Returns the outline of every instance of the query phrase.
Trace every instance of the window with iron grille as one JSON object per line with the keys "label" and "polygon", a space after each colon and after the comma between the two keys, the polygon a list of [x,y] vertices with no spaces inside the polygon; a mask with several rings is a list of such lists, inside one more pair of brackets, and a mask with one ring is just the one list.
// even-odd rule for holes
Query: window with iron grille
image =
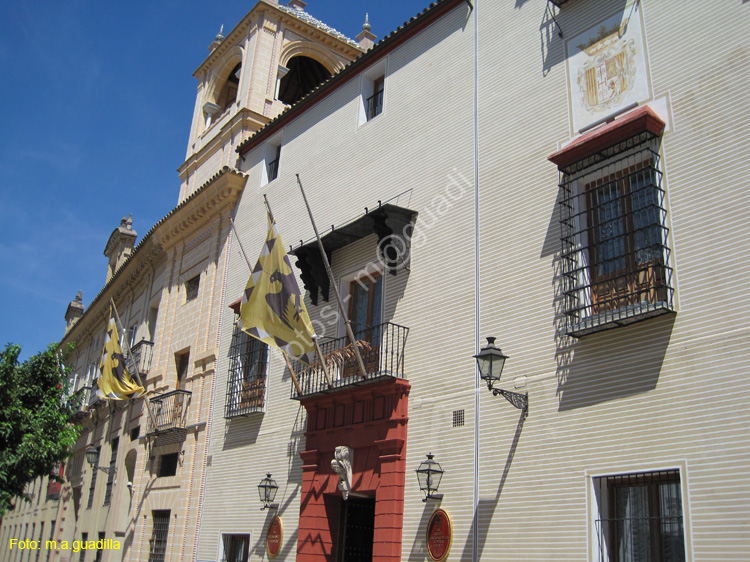
{"label": "window with iron grille", "polygon": [[247,562],[249,550],[250,534],[236,534],[222,533],[222,550],[220,562]]}
{"label": "window with iron grille", "polygon": [[[52,541],[54,540],[54,534],[56,522],[55,520],[51,520],[50,525],[50,531],[49,540]],[[47,549],[46,562],[49,562],[51,553],[53,549]]]}
{"label": "window with iron grille", "polygon": [[148,562],[164,562],[165,558],[168,538],[170,514],[170,510],[154,510],[152,513],[152,520],[153,524],[152,533],[149,543],[149,555]]}
{"label": "window with iron grille", "polygon": [[383,109],[384,89],[384,76],[380,76],[373,81],[373,94],[366,99],[366,112],[368,121],[381,114]]}
{"label": "window with iron grille", "polygon": [[113,485],[115,477],[115,470],[117,458],[117,453],[119,445],[119,437],[116,437],[111,440],[111,452],[109,470],[104,500],[104,505],[106,506],[110,504]]}
{"label": "window with iron grille", "polygon": [[39,537],[39,541],[38,541],[40,546],[37,550],[36,557],[36,562],[39,562],[40,557],[41,545],[43,544],[43,540],[44,522],[40,522]]}
{"label": "window with iron grille", "polygon": [[674,310],[674,288],[668,241],[667,213],[659,161],[660,136],[647,131],[560,169],[561,275],[558,279],[562,286],[566,333],[577,337],[627,324]]}
{"label": "window with iron grille", "polygon": [[[87,550],[83,548],[81,548],[79,556],[79,562],[84,562]],[[82,545],[86,544],[88,538],[88,534],[84,532],[81,536]]]}
{"label": "window with iron grille", "polygon": [[159,456],[159,468],[157,473],[157,477],[164,477],[175,476],[176,474],[179,458],[179,453],[170,453]]}
{"label": "window with iron grille", "polygon": [[98,471],[99,462],[98,461],[101,447],[96,447],[97,454],[96,459],[91,471],[92,472],[87,507],[87,509],[91,509],[93,505],[94,496]]}
{"label": "window with iron grille", "polygon": [[200,283],[200,275],[198,275],[185,282],[186,302],[192,301],[198,297]]}
{"label": "window with iron grille", "polygon": [[101,544],[103,545],[103,541],[105,540],[105,532],[99,532],[98,535],[98,541],[102,541],[101,543],[97,541],[97,548],[95,558],[95,562],[101,562],[103,550],[102,548],[98,548],[98,545]]}
{"label": "window with iron grille", "polygon": [[230,359],[225,414],[225,419],[263,411],[266,385],[266,372],[268,356],[268,346],[259,340],[248,335],[235,325],[230,352]]}
{"label": "window with iron grille", "polygon": [[599,562],[680,562],[685,560],[685,543],[679,470],[662,471],[611,476],[594,478],[594,487],[599,511],[596,527],[598,558]]}

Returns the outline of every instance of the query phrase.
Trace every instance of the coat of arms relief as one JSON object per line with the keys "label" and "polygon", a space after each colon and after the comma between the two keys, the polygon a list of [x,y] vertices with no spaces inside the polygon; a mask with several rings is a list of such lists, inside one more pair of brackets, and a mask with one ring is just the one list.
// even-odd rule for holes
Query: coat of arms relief
{"label": "coat of arms relief", "polygon": [[568,60],[574,128],[578,130],[635,103],[649,99],[650,93],[647,76],[646,60],[639,7],[637,3],[567,42]]}

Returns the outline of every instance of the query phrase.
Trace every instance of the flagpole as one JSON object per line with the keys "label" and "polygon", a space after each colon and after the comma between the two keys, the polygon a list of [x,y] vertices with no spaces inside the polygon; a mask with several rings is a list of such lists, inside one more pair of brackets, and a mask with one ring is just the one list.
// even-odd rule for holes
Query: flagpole
{"label": "flagpole", "polygon": [[330,285],[333,287],[341,315],[344,320],[347,334],[352,344],[357,362],[364,380],[368,378],[364,364],[351,327],[351,324],[344,306],[337,286],[320,236],[315,222],[303,187],[298,173],[296,175],[297,181],[301,191],[316,237],[323,262],[330,281]]}
{"label": "flagpole", "polygon": [[[149,399],[145,397],[146,392],[145,387],[140,377],[140,374],[137,366],[135,366],[134,375],[139,386],[144,389],[144,401],[148,413],[155,430],[158,426],[157,423],[149,403]],[[123,329],[122,324],[113,299],[114,298],[110,297],[110,302],[118,330]],[[124,340],[128,357],[132,363],[132,353],[127,336]]]}
{"label": "flagpole", "polygon": [[[329,372],[327,366],[326,362],[319,345],[317,334],[313,334],[312,338],[319,358],[321,363],[322,368],[329,388],[333,388],[331,376]],[[265,204],[272,224],[275,224],[275,220],[268,201],[266,194],[263,194]],[[298,392],[301,396],[301,392],[298,387]],[[291,370],[291,364],[290,367]]]}
{"label": "flagpole", "polygon": [[[279,349],[284,357],[292,378],[293,382],[298,393],[301,397],[302,393],[301,388],[290,360],[287,355],[283,350]],[[252,275],[253,268],[245,252],[233,220],[230,216],[230,224],[240,247],[241,252]],[[272,214],[271,219],[273,223]],[[270,207],[269,209],[269,215],[270,213]]]}

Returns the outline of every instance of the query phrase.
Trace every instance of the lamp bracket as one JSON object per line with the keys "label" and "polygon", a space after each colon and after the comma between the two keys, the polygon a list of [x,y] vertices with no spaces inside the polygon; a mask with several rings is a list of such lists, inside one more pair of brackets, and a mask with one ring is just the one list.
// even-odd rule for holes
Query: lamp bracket
{"label": "lamp bracket", "polygon": [[524,411],[524,418],[526,418],[528,414],[528,393],[519,393],[493,387],[490,382],[488,384],[488,389],[492,392],[494,396],[502,395],[510,403],[515,407]]}
{"label": "lamp bracket", "polygon": [[426,496],[426,497],[422,499],[423,502],[427,502],[429,500],[435,500],[439,501],[443,499],[444,495],[444,494],[440,493],[438,494],[430,494]]}
{"label": "lamp bracket", "polygon": [[266,505],[265,505],[259,510],[263,511],[268,508],[269,509],[278,509],[279,507],[279,503],[271,503]]}
{"label": "lamp bracket", "polygon": [[110,474],[116,474],[117,470],[116,468],[104,467],[95,467],[109,475]]}

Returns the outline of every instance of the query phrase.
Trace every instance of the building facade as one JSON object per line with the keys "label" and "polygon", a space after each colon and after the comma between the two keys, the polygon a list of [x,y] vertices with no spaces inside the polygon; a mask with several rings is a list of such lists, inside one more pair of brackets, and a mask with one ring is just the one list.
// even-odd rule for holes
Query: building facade
{"label": "building facade", "polygon": [[[111,235],[110,280],[88,309],[71,302],[66,341],[77,341],[76,386],[86,387],[100,352],[111,296],[135,342],[152,342],[153,360],[144,375],[151,407],[172,411],[165,427],[150,425],[144,401],[86,408],[78,454],[65,466],[66,484],[43,512],[26,507],[4,518],[2,536],[120,537],[127,549],[104,552],[101,559],[154,561],[345,560],[587,560],[592,562],[745,560],[750,549],[748,300],[744,297],[748,163],[742,147],[750,122],[747,4],[713,1],[687,6],[653,0],[520,0],[514,3],[440,0],[377,44],[367,27],[354,43],[305,13],[300,1],[282,7],[262,0],[226,37],[220,36],[197,71],[198,92],[177,207],[133,247],[127,221]],[[239,301],[267,234],[265,198],[288,250],[322,349],[315,363],[293,365],[237,328]],[[128,478],[97,483],[83,455],[90,446]],[[474,356],[488,354],[505,364],[500,380],[484,381]],[[440,464],[429,486],[416,475],[429,459]],[[320,230],[324,252],[317,247],[301,187]],[[260,502],[259,484],[275,486],[275,497]],[[9,561],[31,562],[37,552],[18,552]],[[76,553],[59,551],[50,558],[68,561]],[[346,338],[345,310],[357,344]],[[326,274],[323,254],[331,263],[333,283]]]}
{"label": "building facade", "polygon": [[[327,365],[295,366],[294,378],[278,353],[250,344],[240,332],[225,329],[219,347],[216,398],[198,560],[321,560],[538,560],[741,560],[748,552],[747,408],[747,301],[716,299],[717,286],[742,285],[744,266],[737,262],[746,232],[739,214],[724,206],[742,207],[745,167],[740,140],[749,120],[744,100],[747,8],[708,2],[688,10],[666,2],[477,2],[438,2],[240,146],[238,167],[248,178],[236,215],[238,237],[253,263],[266,237],[264,194],[296,264]],[[359,372],[307,215],[297,178],[304,186],[364,361],[365,373]],[[509,357],[501,379],[489,393],[473,359],[490,335]],[[436,497],[424,501],[415,471],[430,453],[444,470]],[[227,301],[241,296],[250,271],[234,243],[227,280]],[[269,473],[279,487],[272,506],[262,511],[255,486]],[[236,322],[236,309],[226,307],[223,326]],[[436,513],[451,522],[450,539],[436,519]],[[278,157],[276,178],[268,182],[266,169]],[[720,406],[707,389],[721,387]]]}

